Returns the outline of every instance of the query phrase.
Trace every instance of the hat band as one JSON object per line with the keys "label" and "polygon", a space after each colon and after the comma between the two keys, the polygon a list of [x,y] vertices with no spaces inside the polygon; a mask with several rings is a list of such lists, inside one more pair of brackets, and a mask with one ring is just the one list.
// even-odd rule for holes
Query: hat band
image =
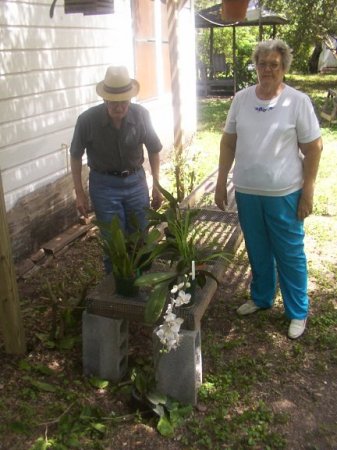
{"label": "hat band", "polygon": [[126,92],[131,90],[132,88],[132,83],[131,81],[128,85],[120,87],[117,88],[108,86],[106,84],[102,85],[104,86],[104,91],[108,93],[115,94],[125,93]]}

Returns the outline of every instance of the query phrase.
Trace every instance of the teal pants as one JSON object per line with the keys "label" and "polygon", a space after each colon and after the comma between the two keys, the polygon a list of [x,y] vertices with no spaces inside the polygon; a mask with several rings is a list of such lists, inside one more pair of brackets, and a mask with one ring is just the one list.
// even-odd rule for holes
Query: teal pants
{"label": "teal pants", "polygon": [[289,319],[304,319],[308,316],[309,302],[307,292],[307,263],[304,248],[304,230],[303,221],[297,220],[297,208],[301,190],[288,195],[279,197],[265,196],[235,193],[240,224],[244,237],[247,251],[252,271],[251,292],[251,297],[255,304],[261,308],[269,308],[273,305],[277,286],[277,274],[286,314]]}

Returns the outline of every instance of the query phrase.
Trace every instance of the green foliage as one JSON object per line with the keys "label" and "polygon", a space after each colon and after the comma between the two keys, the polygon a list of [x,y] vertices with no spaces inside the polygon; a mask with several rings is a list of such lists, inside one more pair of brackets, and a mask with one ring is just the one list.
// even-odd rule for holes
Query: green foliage
{"label": "green foliage", "polygon": [[317,42],[321,42],[327,34],[337,34],[337,6],[335,0],[310,0],[302,1],[272,0],[263,0],[266,7],[283,14],[287,17],[290,23],[286,26],[278,27],[278,34],[294,49],[294,56],[293,69],[306,73],[308,72],[308,60],[313,47]]}
{"label": "green foliage", "polygon": [[222,251],[215,251],[216,246],[213,242],[206,245],[197,244],[200,237],[200,230],[196,224],[195,219],[199,212],[197,209],[193,210],[189,208],[183,209],[173,195],[158,184],[158,188],[165,198],[168,204],[164,209],[164,213],[154,213],[152,223],[159,225],[159,221],[163,221],[167,226],[166,238],[157,245],[151,257],[159,257],[170,261],[171,271],[166,271],[162,273],[150,273],[140,276],[135,282],[135,286],[150,286],[152,289],[145,307],[145,318],[147,323],[155,323],[159,318],[164,308],[171,285],[181,279],[190,274],[192,269],[192,261],[194,261],[196,269],[195,274],[197,284],[202,288],[206,282],[206,277],[210,277],[216,280],[211,272],[201,266],[219,259],[227,260],[228,256]]}
{"label": "green foliage", "polygon": [[193,408],[190,404],[186,406],[171,398],[170,396],[164,395],[156,391],[155,386],[154,374],[152,365],[147,364],[142,361],[137,366],[133,368],[131,378],[134,388],[134,394],[139,402],[143,407],[152,411],[157,417],[157,430],[162,435],[169,438],[174,436],[175,431],[191,413]]}
{"label": "green foliage", "polygon": [[[288,19],[288,25],[277,26],[277,37],[284,39],[292,47],[294,54],[293,69],[304,73],[308,73],[308,61],[314,46],[322,41],[328,34],[337,35],[337,5],[335,0],[303,0],[299,1],[279,0],[261,0],[260,5]],[[247,57],[259,40],[259,32],[258,27],[236,27],[236,38],[237,46],[239,84],[241,88],[247,83],[251,83],[251,78],[247,79],[246,64]],[[232,59],[232,41],[231,28],[227,29],[217,28],[214,32],[214,53],[225,53],[228,59]],[[197,39],[197,48],[203,62],[209,66],[209,29],[198,30]],[[272,37],[272,28],[264,25],[262,39],[268,39]],[[207,2],[198,0],[195,8],[199,10],[214,4],[213,2]],[[246,41],[248,35],[250,42],[248,48]]]}
{"label": "green foliage", "polygon": [[130,233],[126,233],[122,228],[118,216],[114,216],[110,224],[99,222],[98,223],[102,236],[102,245],[105,251],[109,256],[111,261],[113,274],[117,277],[124,279],[131,279],[139,274],[140,271],[149,265],[152,261],[151,255],[157,244],[161,235],[160,231],[156,229],[148,230],[142,230],[134,217],[134,231]]}

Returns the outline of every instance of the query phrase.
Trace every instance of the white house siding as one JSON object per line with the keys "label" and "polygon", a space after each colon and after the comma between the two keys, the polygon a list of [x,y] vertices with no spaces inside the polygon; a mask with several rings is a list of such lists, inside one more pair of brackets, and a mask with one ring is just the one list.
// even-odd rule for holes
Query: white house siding
{"label": "white house siding", "polygon": [[5,193],[6,209],[11,209],[18,199],[61,176],[68,170],[67,157],[67,147],[70,142],[76,118],[85,109],[99,101],[95,91],[96,82],[103,77],[107,66],[112,63],[126,64],[132,70],[133,55],[132,48],[132,36],[129,1],[115,1],[115,14],[96,16],[85,16],[81,14],[64,14],[63,2],[58,0],[53,19],[49,17],[50,0],[0,1],[0,50],[1,62],[0,85],[0,123],[1,131],[0,154],[0,166]]}
{"label": "white house siding", "polygon": [[[41,242],[69,226],[71,220],[76,221],[76,214],[71,186],[68,151],[76,119],[81,112],[101,101],[97,96],[95,89],[97,81],[103,79],[107,66],[111,64],[124,64],[134,74],[134,58],[131,10],[132,0],[115,0],[115,14],[88,16],[77,14],[65,14],[63,0],[57,0],[53,18],[48,17],[52,0],[1,0],[0,6],[0,168],[10,231],[12,236],[14,257],[19,258],[38,249]],[[195,132],[195,96],[193,84],[194,71],[191,64],[194,54],[194,26],[190,8],[185,8],[181,15],[185,27],[182,51],[183,65],[192,77],[184,82],[185,100],[183,107],[186,118],[184,125],[188,134]],[[165,146],[169,147],[173,137],[171,97],[163,92],[158,98],[141,101],[150,111],[156,128]],[[161,0],[155,0],[159,12]],[[186,26],[190,31],[188,39]],[[161,73],[162,67],[156,72]]]}

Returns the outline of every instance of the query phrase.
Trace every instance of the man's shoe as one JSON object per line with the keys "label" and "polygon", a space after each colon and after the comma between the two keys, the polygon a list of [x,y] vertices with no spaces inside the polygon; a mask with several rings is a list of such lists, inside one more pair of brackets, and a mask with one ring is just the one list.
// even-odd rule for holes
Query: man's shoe
{"label": "man's shoe", "polygon": [[242,305],[237,309],[237,313],[242,316],[251,314],[261,309],[261,308],[256,305],[252,300],[248,300],[247,302]]}
{"label": "man's shoe", "polygon": [[292,339],[296,339],[300,337],[304,332],[306,327],[306,319],[300,320],[296,319],[292,319],[288,330],[288,337]]}

